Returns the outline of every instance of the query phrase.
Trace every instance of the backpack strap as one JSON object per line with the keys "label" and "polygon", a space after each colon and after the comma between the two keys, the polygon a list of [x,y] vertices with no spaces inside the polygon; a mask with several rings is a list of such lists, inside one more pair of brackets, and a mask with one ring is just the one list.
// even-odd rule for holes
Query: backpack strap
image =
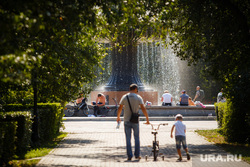
{"label": "backpack strap", "polygon": [[131,112],[133,113],[131,105],[127,94],[127,98]]}

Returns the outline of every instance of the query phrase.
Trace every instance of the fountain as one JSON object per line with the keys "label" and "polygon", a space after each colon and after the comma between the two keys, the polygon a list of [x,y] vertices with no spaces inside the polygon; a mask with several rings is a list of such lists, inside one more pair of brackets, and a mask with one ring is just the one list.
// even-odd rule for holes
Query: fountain
{"label": "fountain", "polygon": [[[167,48],[160,42],[153,42],[147,43],[149,42],[145,42],[138,45],[138,62],[139,76],[140,74],[142,80],[145,84],[146,85],[150,85],[153,89],[158,91],[159,98],[163,93],[165,89],[169,90],[173,97],[173,100],[179,100],[180,91],[179,89],[180,85],[179,68],[178,59],[171,48]],[[151,71],[147,70],[151,68]]]}
{"label": "fountain", "polygon": [[106,96],[108,103],[112,105],[115,104],[113,100],[110,99],[115,98],[118,102],[124,94],[125,94],[129,91],[129,87],[132,83],[136,83],[137,84],[139,89],[139,93],[137,94],[141,95],[144,100],[144,101],[148,101],[153,102],[151,103],[155,105],[158,104],[158,95],[157,91],[154,91],[150,89],[145,88],[139,77],[137,67],[137,46],[137,45],[133,44],[133,43],[121,48],[115,47],[113,45],[112,54],[111,52],[112,60],[112,70],[111,75],[106,85],[105,85],[103,90],[96,90],[91,92],[91,99],[95,99],[95,98],[99,92],[103,93]]}
{"label": "fountain", "polygon": [[[121,96],[128,92],[129,85],[132,83],[136,83],[139,87],[139,94],[144,98],[144,102],[149,101],[154,105],[159,105],[159,98],[165,89],[168,89],[173,95],[176,100],[179,96],[179,83],[178,72],[177,59],[172,50],[166,48],[161,44],[157,45],[156,42],[147,43],[149,42],[142,42],[137,45],[129,45],[122,48],[122,52],[119,52],[118,49],[113,49],[109,56],[113,57],[112,58],[112,68],[111,75],[108,81],[105,86],[101,88],[97,88],[96,90],[91,92],[91,99],[94,100],[99,92],[103,92],[102,93],[107,96],[108,104],[114,104],[113,100],[110,99],[114,98],[120,101]],[[110,69],[110,67],[106,66],[106,69]],[[107,74],[111,71],[106,71]],[[144,84],[146,85],[142,84],[142,80]]]}
{"label": "fountain", "polygon": [[[157,116],[157,121],[159,116],[166,116],[171,120],[173,119],[172,115],[179,113],[187,117],[192,116],[199,117],[199,119],[214,119],[215,113],[214,106],[207,106],[205,109],[200,107],[192,106],[187,107],[185,106],[171,106],[173,107],[160,106],[160,98],[166,88],[173,96],[174,105],[179,100],[180,92],[183,88],[187,89],[187,83],[181,83],[180,75],[184,75],[190,78],[188,82],[194,81],[191,73],[192,69],[182,62],[176,56],[171,48],[167,48],[159,42],[141,42],[132,50],[136,50],[136,55],[132,58],[125,55],[129,53],[123,52],[113,54],[118,51],[109,52],[109,55],[106,57],[103,65],[106,70],[101,77],[104,86],[102,88],[98,88],[90,94],[93,101],[95,100],[97,93],[101,92],[105,94],[110,105],[114,104],[111,98],[116,98],[119,103],[119,101],[121,96],[128,92],[129,82],[137,82],[140,90],[139,94],[143,97],[145,103],[147,101],[153,102],[153,106],[147,108],[149,116]],[[122,69],[131,73],[131,75],[122,75]],[[117,61],[113,64],[110,64],[111,57]],[[108,77],[106,76],[110,76],[108,80],[103,79]],[[129,61],[133,60],[133,63],[128,63]],[[190,120],[195,119],[195,118],[190,117]],[[105,44],[106,47],[111,47],[106,44]],[[141,110],[139,114],[142,114]],[[110,113],[111,116],[114,113]],[[165,121],[166,117],[163,118]],[[191,86],[191,91],[193,87]],[[117,65],[121,64],[121,66]]]}

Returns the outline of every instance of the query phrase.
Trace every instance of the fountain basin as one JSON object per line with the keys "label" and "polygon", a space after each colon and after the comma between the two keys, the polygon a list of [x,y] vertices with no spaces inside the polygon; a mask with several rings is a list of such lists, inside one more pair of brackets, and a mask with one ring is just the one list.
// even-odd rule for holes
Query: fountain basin
{"label": "fountain basin", "polygon": [[[207,105],[206,108],[199,107],[193,106],[153,106],[149,107],[147,106],[146,108],[149,116],[174,116],[178,114],[182,114],[184,116],[216,116],[215,109],[213,105]],[[141,111],[139,112],[142,114],[143,114]]]}
{"label": "fountain basin", "polygon": [[[174,116],[178,114],[182,114],[185,117],[208,117],[215,118],[216,115],[214,106],[212,105],[206,105],[206,108],[199,107],[193,106],[146,106],[146,107],[149,117],[168,117],[174,120]],[[110,117],[114,117],[115,115],[114,110],[113,110],[109,112],[107,116]],[[115,108],[115,105],[105,105],[111,108]],[[140,108],[139,112],[141,115],[141,117],[145,117],[144,116],[142,112]],[[83,116],[83,114],[81,113],[77,113],[76,116]],[[89,105],[89,109],[92,110],[93,110],[93,106],[91,105]]]}
{"label": "fountain basin", "polygon": [[[117,103],[119,104],[121,97],[125,94],[129,92],[127,91],[92,91],[90,95],[91,97],[91,101],[95,101],[98,94],[99,93],[103,93],[106,97],[107,103],[105,104],[111,105],[115,105],[115,103],[113,99],[112,98],[116,99]],[[153,106],[154,105],[158,105],[158,92],[156,91],[139,91],[138,94],[143,98],[144,104],[147,101],[151,102]]]}

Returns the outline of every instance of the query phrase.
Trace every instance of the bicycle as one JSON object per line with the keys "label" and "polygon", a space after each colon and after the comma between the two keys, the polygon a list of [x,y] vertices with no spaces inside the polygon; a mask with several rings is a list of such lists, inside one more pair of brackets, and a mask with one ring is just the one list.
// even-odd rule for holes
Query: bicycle
{"label": "bicycle", "polygon": [[[158,128],[157,129],[153,127],[157,125],[155,124],[150,124],[152,127],[152,132],[151,132],[154,136],[153,144],[152,148],[152,152],[154,157],[154,161],[157,161],[157,159],[159,152],[159,141],[157,141],[157,139],[156,135],[158,134],[157,130],[159,130],[159,128],[161,125],[166,126],[164,125],[168,125],[168,123],[160,123],[162,124],[158,124]],[[147,156],[145,158],[147,161]],[[164,156],[162,158],[164,161]]]}
{"label": "bicycle", "polygon": [[111,98],[114,100],[115,104],[114,108],[113,106],[106,106],[102,108],[100,108],[100,114],[96,115],[99,117],[103,117],[107,116],[109,112],[113,111],[114,112],[114,116],[118,115],[117,114],[118,106],[117,102],[115,98]]}
{"label": "bicycle", "polygon": [[87,99],[83,99],[81,103],[79,104],[77,104],[75,100],[70,102],[72,103],[71,104],[73,103],[73,107],[72,105],[69,105],[65,107],[64,113],[66,117],[70,117],[77,113],[81,111],[83,112],[84,116],[92,115],[93,114],[91,110],[89,110],[87,103],[86,104]]}

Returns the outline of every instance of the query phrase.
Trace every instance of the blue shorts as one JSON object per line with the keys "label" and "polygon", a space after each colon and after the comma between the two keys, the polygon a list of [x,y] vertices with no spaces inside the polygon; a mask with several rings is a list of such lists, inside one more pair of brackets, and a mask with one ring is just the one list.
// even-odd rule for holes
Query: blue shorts
{"label": "blue shorts", "polygon": [[185,149],[187,148],[186,140],[186,137],[184,136],[175,136],[176,144],[176,149],[181,149],[181,143],[183,147],[183,149]]}

